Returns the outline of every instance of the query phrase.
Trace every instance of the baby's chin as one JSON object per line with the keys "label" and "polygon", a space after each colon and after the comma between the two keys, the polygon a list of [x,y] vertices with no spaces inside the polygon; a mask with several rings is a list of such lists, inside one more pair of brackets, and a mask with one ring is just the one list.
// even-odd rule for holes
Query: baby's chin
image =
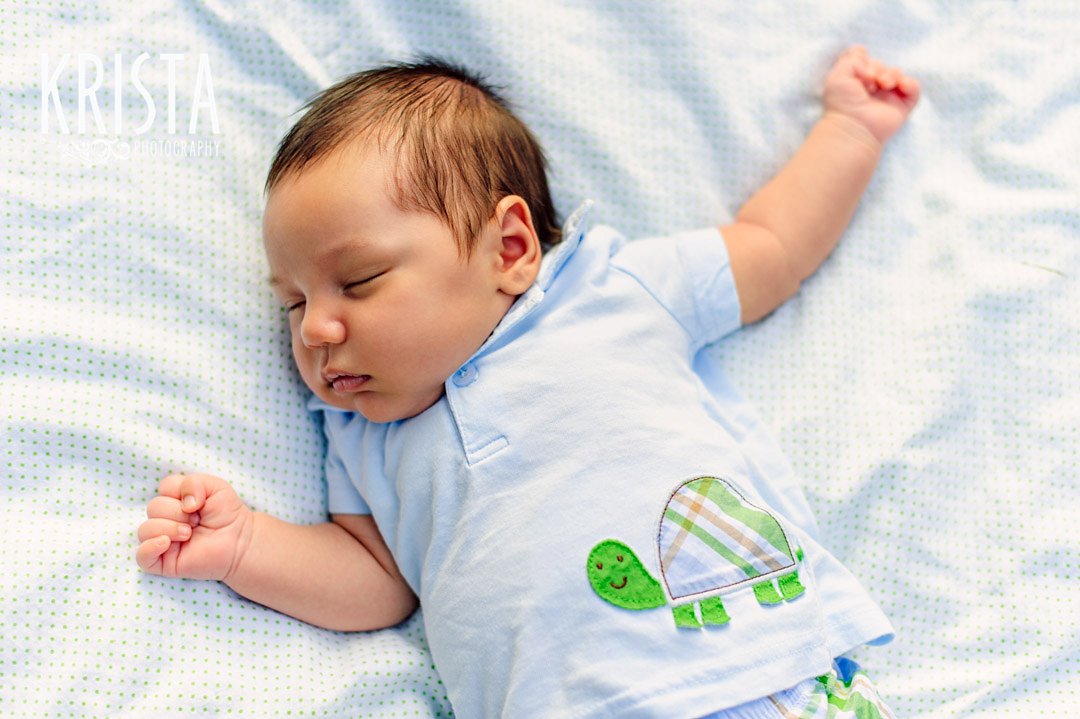
{"label": "baby's chin", "polygon": [[358,413],[370,422],[381,424],[404,420],[417,416],[436,404],[444,394],[445,388],[440,385],[438,389],[422,395],[404,395],[388,393],[374,389],[342,396],[327,388],[313,389],[316,395],[332,406],[344,410]]}

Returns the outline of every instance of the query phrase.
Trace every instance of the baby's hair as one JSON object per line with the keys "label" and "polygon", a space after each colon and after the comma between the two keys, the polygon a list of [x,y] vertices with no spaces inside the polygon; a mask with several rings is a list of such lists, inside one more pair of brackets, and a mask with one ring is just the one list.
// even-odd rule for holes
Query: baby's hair
{"label": "baby's hair", "polygon": [[542,149],[526,125],[515,116],[504,99],[483,78],[439,58],[424,57],[415,62],[390,64],[351,75],[316,95],[304,107],[308,110],[280,142],[264,187],[269,193],[278,183],[349,142],[374,140],[396,158],[396,203],[404,210],[427,211],[447,223],[463,257],[468,257],[484,224],[490,219],[499,200],[508,195],[520,195],[528,205],[540,242],[549,247],[562,238],[546,177],[546,162]]}

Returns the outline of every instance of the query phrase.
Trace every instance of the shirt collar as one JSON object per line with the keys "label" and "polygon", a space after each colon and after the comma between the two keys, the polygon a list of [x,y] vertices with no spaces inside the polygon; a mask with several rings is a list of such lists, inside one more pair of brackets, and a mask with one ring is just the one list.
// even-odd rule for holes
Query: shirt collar
{"label": "shirt collar", "polygon": [[578,248],[588,228],[589,215],[594,204],[592,200],[585,200],[566,220],[563,227],[561,242],[551,250],[543,260],[535,284],[545,291],[550,285],[559,271]]}

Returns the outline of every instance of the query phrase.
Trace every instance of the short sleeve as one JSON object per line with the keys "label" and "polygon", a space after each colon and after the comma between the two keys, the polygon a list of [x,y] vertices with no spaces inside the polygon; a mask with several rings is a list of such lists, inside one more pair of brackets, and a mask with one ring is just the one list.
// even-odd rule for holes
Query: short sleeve
{"label": "short sleeve", "polygon": [[350,478],[340,448],[341,443],[337,426],[340,413],[326,410],[322,402],[308,402],[308,408],[317,412],[320,417],[326,439],[326,453],[324,465],[327,488],[327,505],[329,514],[345,514],[368,515],[372,513],[370,508]]}
{"label": "short sleeve", "polygon": [[627,243],[612,258],[612,266],[634,277],[689,333],[694,351],[723,337],[741,327],[741,308],[726,246],[717,226],[679,233],[673,236],[647,238]]}

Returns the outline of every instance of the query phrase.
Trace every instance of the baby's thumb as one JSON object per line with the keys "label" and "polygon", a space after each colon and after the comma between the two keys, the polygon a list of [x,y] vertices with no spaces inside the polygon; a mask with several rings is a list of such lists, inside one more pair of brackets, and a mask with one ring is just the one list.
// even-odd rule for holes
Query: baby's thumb
{"label": "baby's thumb", "polygon": [[185,476],[180,486],[181,506],[182,510],[186,513],[193,513],[201,509],[205,503],[207,495],[207,475],[190,474]]}

